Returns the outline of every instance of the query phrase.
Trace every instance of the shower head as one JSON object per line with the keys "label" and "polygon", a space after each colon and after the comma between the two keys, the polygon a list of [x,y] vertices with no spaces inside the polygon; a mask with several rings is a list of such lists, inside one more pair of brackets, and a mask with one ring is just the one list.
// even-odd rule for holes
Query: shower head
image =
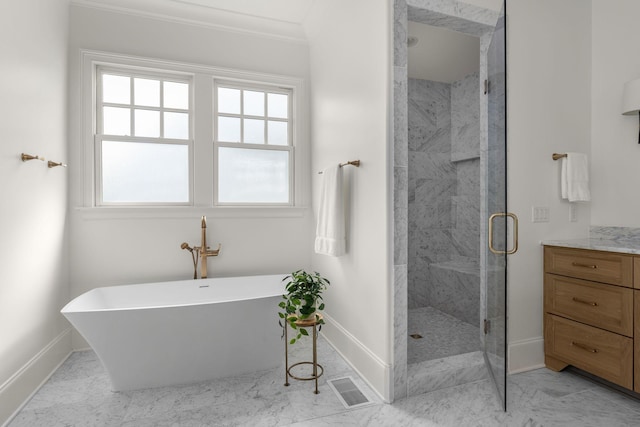
{"label": "shower head", "polygon": [[407,45],[408,47],[412,47],[416,46],[419,40],[418,38],[413,36],[409,36],[407,39]]}
{"label": "shower head", "polygon": [[193,252],[193,248],[192,248],[187,244],[189,243],[183,242],[180,246],[183,250],[185,249],[189,251],[189,252]]}

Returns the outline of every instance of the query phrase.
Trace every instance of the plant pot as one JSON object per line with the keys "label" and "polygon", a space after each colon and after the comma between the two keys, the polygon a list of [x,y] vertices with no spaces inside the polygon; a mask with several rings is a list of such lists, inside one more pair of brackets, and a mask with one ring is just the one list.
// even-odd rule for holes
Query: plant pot
{"label": "plant pot", "polygon": [[316,311],[304,319],[297,317],[297,320],[293,323],[295,323],[297,327],[301,327],[304,328],[309,326],[313,326],[314,324],[321,323],[322,315],[318,312]]}
{"label": "plant pot", "polygon": [[[314,304],[314,311],[310,314],[308,316],[305,320],[311,319],[314,318],[314,317],[317,312],[317,306],[316,308]],[[301,312],[300,314],[300,309],[298,309],[296,313],[296,316],[297,314],[298,318],[302,318],[300,317],[304,315]]]}

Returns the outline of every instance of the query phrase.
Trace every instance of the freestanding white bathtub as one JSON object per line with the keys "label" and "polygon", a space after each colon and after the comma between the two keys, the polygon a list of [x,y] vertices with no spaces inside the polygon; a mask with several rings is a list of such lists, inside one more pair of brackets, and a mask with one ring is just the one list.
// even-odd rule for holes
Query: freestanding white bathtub
{"label": "freestanding white bathtub", "polygon": [[283,275],[274,275],[203,279],[96,288],[79,296],[67,304],[61,311],[91,346],[102,362],[111,379],[114,391],[131,390],[197,382],[277,367],[283,354],[283,347],[278,319],[278,303],[284,291]]}

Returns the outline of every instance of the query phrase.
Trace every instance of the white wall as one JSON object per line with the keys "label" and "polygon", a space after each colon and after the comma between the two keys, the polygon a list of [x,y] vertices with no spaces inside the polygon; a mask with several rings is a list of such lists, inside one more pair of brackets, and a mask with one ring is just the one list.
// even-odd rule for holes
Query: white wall
{"label": "white wall", "polygon": [[[71,207],[71,297],[99,286],[190,278],[192,274],[191,256],[179,247],[181,242],[200,244],[200,215],[208,215],[208,242],[212,245],[222,243],[221,255],[208,261],[211,277],[289,272],[310,266],[310,208],[298,210],[297,216],[287,218],[239,216],[205,208],[187,209],[185,214],[133,218],[125,214],[118,219],[105,215],[98,217],[76,207],[83,206],[82,191],[82,166],[74,168],[71,189],[72,202]],[[81,139],[80,49],[89,49],[257,72],[308,78],[308,46],[298,41],[267,37],[239,31],[226,31],[203,25],[194,25],[72,5],[70,26],[71,124],[71,155],[80,166],[83,153],[82,144],[92,143]],[[87,346],[82,340],[74,336],[74,348]],[[307,171],[309,162],[308,155],[298,167]],[[299,149],[304,149],[308,135],[304,131]],[[310,193],[306,187],[302,193]]]}
{"label": "white wall", "polygon": [[624,83],[630,80],[640,78],[640,56],[633,36],[638,26],[637,18],[640,14],[640,3],[636,0],[593,0],[592,39],[592,78],[591,87],[592,95],[591,124],[592,138],[591,142],[592,202],[591,221],[592,225],[613,226],[640,227],[640,199],[637,195],[640,178],[640,146],[638,142],[638,116],[622,116],[621,111],[623,88]]}
{"label": "white wall", "polygon": [[312,174],[314,194],[314,212],[317,212],[321,176],[314,173],[332,164],[357,159],[363,161],[360,168],[348,167],[344,169],[347,190],[348,220],[348,254],[336,258],[314,254],[311,259],[313,268],[332,281],[325,298],[328,321],[323,330],[324,334],[382,396],[389,399],[389,371],[391,360],[391,301],[389,219],[388,211],[392,203],[389,199],[388,144],[388,96],[390,73],[390,2],[361,0],[345,2],[341,0],[322,0],[314,3],[304,24],[309,41],[311,58]]}
{"label": "white wall", "polygon": [[0,50],[3,64],[0,68],[0,153],[0,234],[2,241],[0,248],[0,422],[1,425],[68,354],[71,350],[67,324],[59,313],[68,296],[68,271],[66,219],[68,169],[48,169],[45,163],[38,161],[22,163],[18,156],[23,152],[58,161],[67,161],[67,46],[68,6],[66,0],[23,0],[19,1],[1,1],[0,6]]}
{"label": "white wall", "polygon": [[[520,217],[520,250],[509,258],[508,271],[509,277],[508,300],[509,318],[510,370],[514,371],[543,364],[543,332],[542,309],[543,268],[541,240],[550,239],[587,237],[590,222],[589,204],[579,205],[579,222],[569,222],[569,204],[561,200],[559,194],[559,163],[550,159],[553,152],[576,151],[590,154],[591,56],[590,24],[591,20],[591,2],[587,0],[543,0],[534,2],[529,0],[507,0],[507,52],[508,188],[508,209]],[[550,207],[550,221],[546,223],[531,223],[531,206]]]}

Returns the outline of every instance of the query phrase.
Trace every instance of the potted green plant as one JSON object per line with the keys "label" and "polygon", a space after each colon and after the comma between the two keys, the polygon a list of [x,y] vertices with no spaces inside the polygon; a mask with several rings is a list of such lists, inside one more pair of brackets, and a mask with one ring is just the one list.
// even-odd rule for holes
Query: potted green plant
{"label": "potted green plant", "polygon": [[280,324],[283,328],[287,326],[281,322],[287,322],[292,329],[297,331],[297,335],[289,343],[293,344],[303,336],[307,336],[308,333],[305,328],[298,328],[297,321],[310,319],[314,316],[317,323],[321,325],[324,324],[324,320],[316,312],[323,310],[325,305],[322,298],[322,293],[330,283],[326,278],[322,277],[319,273],[315,272],[311,274],[303,270],[298,270],[283,278],[283,282],[289,280],[286,284],[286,292],[283,296],[284,301],[279,302],[279,307],[283,310],[278,313],[281,320]]}

